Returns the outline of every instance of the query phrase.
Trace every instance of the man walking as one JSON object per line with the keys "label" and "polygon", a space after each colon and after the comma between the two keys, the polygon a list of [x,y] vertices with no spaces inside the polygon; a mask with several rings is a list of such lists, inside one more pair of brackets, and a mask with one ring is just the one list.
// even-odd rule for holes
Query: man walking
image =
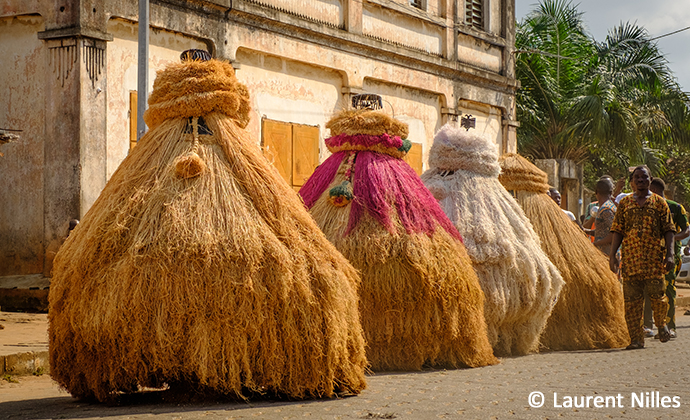
{"label": "man walking", "polygon": [[[644,338],[642,326],[644,292],[647,291],[650,296],[654,318],[661,342],[666,342],[671,338],[666,322],[668,306],[665,290],[664,273],[674,269],[673,240],[675,229],[668,205],[664,199],[650,191],[651,173],[645,165],[634,168],[631,177],[632,194],[622,199],[619,204],[611,228],[613,236],[609,257],[611,270],[617,273],[619,262],[616,253],[622,243],[622,262],[621,266],[625,304],[626,320],[631,342],[627,349],[644,349]],[[660,245],[663,238],[664,246]]]}

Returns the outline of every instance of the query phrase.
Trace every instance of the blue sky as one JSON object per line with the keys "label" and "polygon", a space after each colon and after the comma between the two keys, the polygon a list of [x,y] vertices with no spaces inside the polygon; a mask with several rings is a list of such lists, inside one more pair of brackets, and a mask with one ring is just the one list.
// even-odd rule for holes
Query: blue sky
{"label": "blue sky", "polygon": [[[652,37],[690,26],[690,0],[657,0],[652,2],[645,0],[572,0],[583,14],[583,19],[594,38],[600,41],[604,39],[608,30],[622,22],[630,21],[646,28]],[[668,61],[679,83],[686,92],[690,91],[690,29],[680,33],[659,39],[658,44]],[[535,9],[538,2],[534,0],[516,0],[516,16],[519,22],[531,11]]]}

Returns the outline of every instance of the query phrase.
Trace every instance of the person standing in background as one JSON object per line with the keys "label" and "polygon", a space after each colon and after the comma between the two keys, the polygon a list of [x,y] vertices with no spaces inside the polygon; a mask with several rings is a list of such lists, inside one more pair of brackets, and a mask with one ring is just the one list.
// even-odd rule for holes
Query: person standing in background
{"label": "person standing in background", "polygon": [[[560,193],[557,189],[552,187],[553,188],[550,188],[548,193],[549,195],[560,208],[561,205],[561,200],[562,198]],[[563,211],[570,220],[575,223],[579,225],[573,213],[565,209],[562,209]]]}
{"label": "person standing in background", "polygon": [[590,230],[586,229],[585,232],[589,235],[594,237],[594,245],[607,255],[609,255],[613,234],[610,230],[612,225],[617,208],[612,196],[614,185],[610,179],[602,177],[597,183],[595,187],[595,191],[597,198],[597,202],[601,203],[597,212],[594,224],[595,228]]}
{"label": "person standing in background", "polygon": [[[674,201],[666,199],[666,202],[669,207],[675,227],[674,244],[674,257],[675,267],[665,275],[666,285],[666,296],[668,300],[669,308],[666,321],[668,326],[671,338],[676,338],[675,311],[676,291],[675,282],[677,274],[680,269],[682,260],[681,255],[681,245],[680,241],[690,235],[690,228],[686,211],[682,205]],[[652,311],[649,296],[645,293],[644,316],[644,321],[645,335],[649,336],[653,335],[652,329]],[[666,186],[663,180],[659,178],[654,178],[650,184],[650,190],[661,197],[665,197],[665,192]]]}
{"label": "person standing in background", "polygon": [[[601,202],[598,200],[590,203],[587,207],[585,211],[584,218],[586,218],[582,222],[582,227],[585,229],[595,229],[595,223],[596,215],[592,215],[592,209],[596,207],[595,214]],[[615,204],[614,198],[620,193],[625,185],[625,180],[623,177],[614,183],[613,177],[609,175],[602,175],[598,181],[607,180],[611,183],[613,190],[611,197]],[[596,190],[595,195],[596,197]]]}

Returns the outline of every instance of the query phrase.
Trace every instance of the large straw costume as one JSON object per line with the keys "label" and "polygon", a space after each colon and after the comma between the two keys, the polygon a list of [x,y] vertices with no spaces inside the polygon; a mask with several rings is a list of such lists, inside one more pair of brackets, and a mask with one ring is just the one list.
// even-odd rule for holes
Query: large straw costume
{"label": "large straw costume", "polygon": [[617,277],[609,270],[608,259],[594,247],[585,235],[547,194],[549,187],[546,174],[520,155],[507,153],[500,158],[502,172],[499,179],[506,189],[515,192],[517,199],[541,240],[543,249],[562,274],[565,284],[541,338],[541,344],[550,350],[572,350],[625,347],[629,342],[625,321],[623,293]]}
{"label": "large straw costume", "polygon": [[485,295],[484,311],[489,339],[495,354],[500,356],[521,355],[538,350],[540,337],[563,283],[560,273],[542,250],[540,241],[519,205],[500,183],[497,145],[486,138],[446,124],[436,135],[429,156],[429,169],[421,176],[424,183],[439,201],[440,205],[461,234]]}
{"label": "large straw costume", "polygon": [[487,338],[483,310],[483,294],[459,235],[413,169],[402,158],[412,145],[405,138],[408,132],[407,126],[380,111],[366,110],[344,111],[334,116],[327,124],[332,136],[325,141],[332,154],[314,173],[300,191],[305,203],[326,235],[361,273],[360,306],[362,324],[367,342],[367,356],[373,370],[420,370],[425,364],[440,367],[474,367],[497,363]]}
{"label": "large straw costume", "polygon": [[50,294],[49,330],[51,376],[74,396],[109,400],[118,392],[135,392],[138,386],[159,386],[165,383],[183,390],[242,397],[255,392],[275,393],[292,398],[331,396],[338,391],[357,393],[365,387],[364,369],[366,365],[364,342],[358,314],[357,273],[316,226],[296,193],[282,180],[244,129],[249,119],[249,97],[246,88],[237,81],[231,64],[215,60],[173,64],[158,73],[145,117],[150,130],[112,176],[105,189],[56,256]]}

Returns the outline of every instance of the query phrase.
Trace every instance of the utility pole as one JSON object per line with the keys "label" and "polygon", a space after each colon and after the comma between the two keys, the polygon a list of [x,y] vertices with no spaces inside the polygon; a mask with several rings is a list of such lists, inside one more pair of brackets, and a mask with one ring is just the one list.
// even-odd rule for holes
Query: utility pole
{"label": "utility pole", "polygon": [[138,92],[137,97],[137,142],[146,132],[146,127],[143,116],[147,106],[148,90],[148,79],[149,35],[149,0],[139,0],[138,44],[138,73],[137,88]]}

